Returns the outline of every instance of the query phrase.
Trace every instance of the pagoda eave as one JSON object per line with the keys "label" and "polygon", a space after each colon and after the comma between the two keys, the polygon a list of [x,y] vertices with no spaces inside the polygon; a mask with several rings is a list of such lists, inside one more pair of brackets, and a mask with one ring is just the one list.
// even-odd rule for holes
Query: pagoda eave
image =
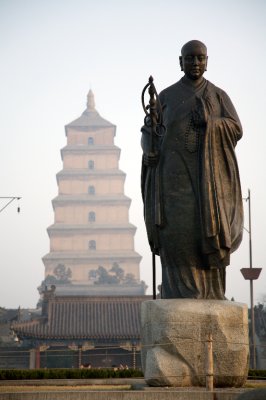
{"label": "pagoda eave", "polygon": [[60,195],[58,196],[52,200],[52,204],[54,208],[57,206],[63,206],[79,204],[95,205],[99,204],[106,205],[123,205],[130,206],[131,202],[131,199],[126,196],[94,196],[96,195],[86,196],[62,195],[61,197]]}
{"label": "pagoda eave", "polygon": [[68,145],[61,149],[61,155],[64,154],[84,154],[96,153],[97,155],[97,152],[101,151],[101,154],[111,154],[120,155],[121,151],[122,150],[118,147],[114,145],[110,146],[104,145],[99,146],[95,145]]}
{"label": "pagoda eave", "polygon": [[57,181],[58,181],[62,179],[70,179],[68,178],[75,179],[86,179],[91,178],[95,179],[99,178],[100,179],[104,177],[108,177],[108,179],[110,179],[119,177],[123,177],[124,180],[126,176],[126,174],[125,173],[119,170],[99,170],[79,169],[73,169],[69,170],[63,170],[57,173],[56,175]]}
{"label": "pagoda eave", "polygon": [[77,225],[61,225],[55,224],[47,228],[47,230],[49,237],[56,236],[70,236],[79,234],[84,235],[92,233],[104,233],[106,232],[114,234],[127,233],[134,235],[136,231],[136,227],[132,224],[128,224],[123,226],[115,225],[104,225],[92,223],[91,224]]}
{"label": "pagoda eave", "polygon": [[112,262],[126,262],[131,261],[140,262],[142,258],[137,252],[133,251],[128,252],[128,251],[123,252],[119,251],[116,252],[114,251],[111,253],[107,251],[103,252],[99,251],[92,251],[91,253],[87,252],[65,252],[59,251],[61,252],[52,252],[45,255],[42,259],[44,263],[50,261],[62,262],[63,261],[68,262],[72,262],[73,264],[78,263],[81,261],[86,262],[99,262],[99,259],[104,260],[108,260]]}

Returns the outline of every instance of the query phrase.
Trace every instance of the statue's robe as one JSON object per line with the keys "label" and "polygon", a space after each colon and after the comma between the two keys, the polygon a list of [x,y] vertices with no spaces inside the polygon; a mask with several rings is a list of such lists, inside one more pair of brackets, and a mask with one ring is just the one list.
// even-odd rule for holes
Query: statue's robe
{"label": "statue's robe", "polygon": [[[154,145],[159,154],[159,160],[156,167],[142,165],[142,192],[144,204],[144,216],[151,250],[160,255],[162,267],[162,298],[193,298],[224,299],[225,287],[225,268],[230,262],[230,254],[237,249],[242,239],[243,225],[243,206],[238,168],[235,152],[235,147],[242,134],[241,124],[231,100],[225,92],[204,79],[199,83],[183,77],[180,81],[162,91],[159,96],[163,112],[163,121],[166,128],[165,135],[154,137]],[[204,102],[207,116],[207,124],[196,124],[194,118],[199,98]],[[149,129],[142,127],[142,145],[144,153],[149,154]]]}

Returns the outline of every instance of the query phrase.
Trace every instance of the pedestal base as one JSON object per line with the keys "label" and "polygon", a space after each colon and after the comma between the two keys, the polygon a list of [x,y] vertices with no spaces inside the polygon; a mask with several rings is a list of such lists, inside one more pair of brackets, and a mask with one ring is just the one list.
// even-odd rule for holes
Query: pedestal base
{"label": "pedestal base", "polygon": [[141,315],[142,355],[142,364],[145,380],[149,386],[205,386],[206,378],[206,363],[205,349],[207,338],[211,332],[213,343],[214,387],[241,387],[245,382],[247,377],[249,360],[248,313],[247,305],[230,301],[214,300],[170,299],[168,300],[153,300],[142,303]]}

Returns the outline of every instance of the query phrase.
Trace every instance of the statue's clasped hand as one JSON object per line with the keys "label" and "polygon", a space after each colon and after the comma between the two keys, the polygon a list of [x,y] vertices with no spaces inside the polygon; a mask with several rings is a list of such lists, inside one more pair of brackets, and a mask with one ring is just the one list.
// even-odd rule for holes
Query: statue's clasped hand
{"label": "statue's clasped hand", "polygon": [[145,152],[143,155],[143,159],[144,165],[151,167],[153,167],[157,165],[159,160],[159,154],[158,152],[154,153],[151,153],[151,152],[147,154]]}

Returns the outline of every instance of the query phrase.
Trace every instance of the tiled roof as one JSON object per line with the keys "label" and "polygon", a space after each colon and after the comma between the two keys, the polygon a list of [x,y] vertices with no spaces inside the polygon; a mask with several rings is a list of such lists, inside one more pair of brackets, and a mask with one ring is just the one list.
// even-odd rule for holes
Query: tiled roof
{"label": "tiled roof", "polygon": [[150,296],[128,297],[121,296],[113,297],[61,297],[55,297],[49,300],[47,321],[44,318],[22,323],[14,323],[12,328],[20,338],[66,339],[121,339],[140,339],[140,307],[142,302],[151,298]]}

